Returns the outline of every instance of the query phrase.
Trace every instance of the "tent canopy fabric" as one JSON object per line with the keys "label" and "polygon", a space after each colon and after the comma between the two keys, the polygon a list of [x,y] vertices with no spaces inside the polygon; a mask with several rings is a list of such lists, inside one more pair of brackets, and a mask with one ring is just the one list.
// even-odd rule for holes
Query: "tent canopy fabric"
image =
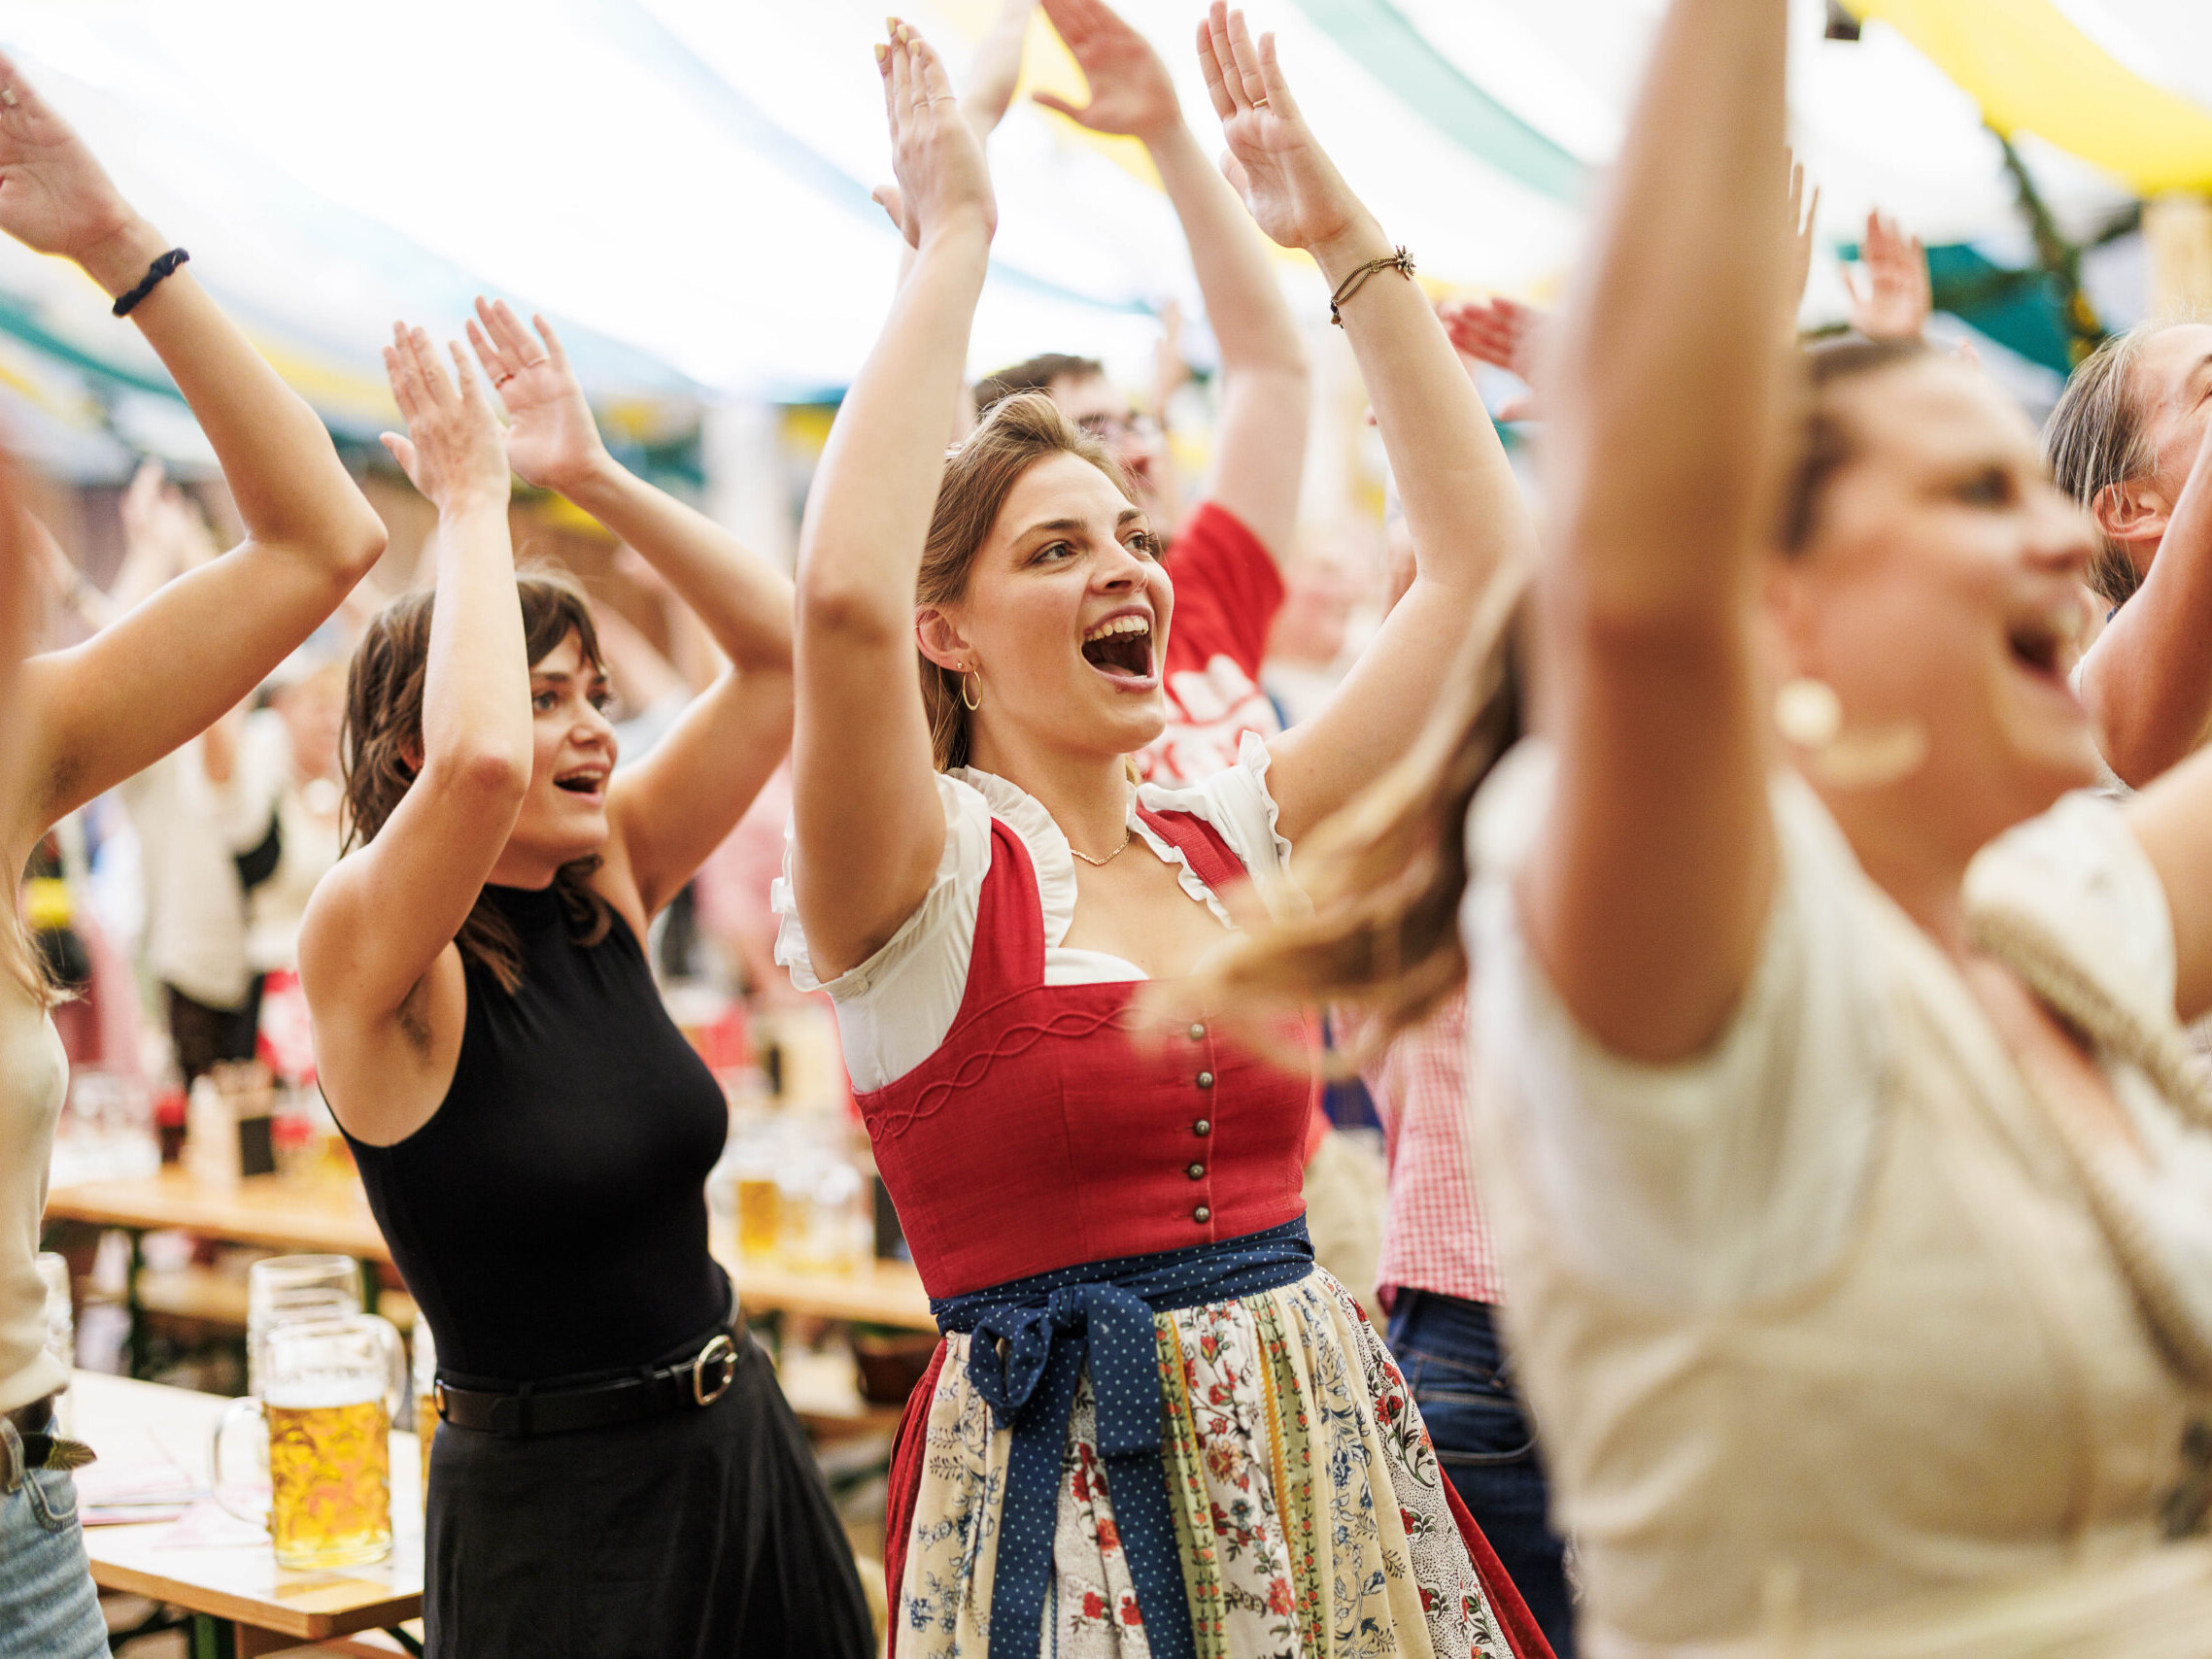
{"label": "tent canopy fabric", "polygon": [[[854,0],[732,7],[727,0],[392,0],[372,9],[259,0],[19,0],[0,21],[0,40],[86,135],[136,202],[194,254],[194,268],[337,428],[364,435],[391,419],[376,354],[395,316],[455,331],[474,292],[495,292],[557,319],[595,396],[653,401],[832,396],[865,356],[897,276],[900,244],[868,193],[889,168],[872,56],[882,14]],[[2020,134],[2043,192],[2064,223],[2092,223],[2139,189],[2212,183],[2212,119],[2203,87],[2149,63],[2166,38],[2212,50],[2198,0],[1862,0],[1863,39],[1826,41],[1821,0],[1793,0],[1793,139],[1823,189],[1822,232],[1841,244],[1877,203],[1934,243],[1970,244],[1998,264],[2021,263],[2016,215],[1991,125]],[[1445,286],[1549,295],[1570,266],[1593,183],[1613,153],[1661,0],[1253,0],[1317,129],[1390,231]],[[1078,350],[1140,376],[1167,298],[1200,310],[1174,219],[1139,146],[1089,132],[1020,98],[991,146],[1002,225],[970,356],[977,372],[1042,349]],[[65,424],[90,407],[162,395],[160,368],[74,271],[0,244],[0,388]],[[1200,0],[1125,0],[1124,13],[1161,48],[1203,143],[1215,142],[1190,42]],[[923,0],[907,14],[962,71],[1000,0]],[[1023,85],[1081,98],[1081,75],[1040,14],[1027,35]],[[1281,261],[1299,306],[1319,312],[1318,283],[1299,258]],[[1841,289],[1823,273],[1811,308],[1840,311]]]}

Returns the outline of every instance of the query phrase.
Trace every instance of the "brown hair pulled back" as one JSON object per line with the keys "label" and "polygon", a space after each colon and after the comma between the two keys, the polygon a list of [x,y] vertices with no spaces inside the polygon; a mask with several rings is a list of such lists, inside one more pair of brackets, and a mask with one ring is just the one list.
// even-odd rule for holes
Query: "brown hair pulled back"
{"label": "brown hair pulled back", "polygon": [[[917,607],[951,604],[963,597],[973,562],[1018,479],[1035,463],[1056,454],[1070,454],[1100,468],[1125,496],[1135,500],[1125,473],[1105,446],[1071,423],[1046,393],[1032,391],[1011,394],[994,405],[970,434],[948,454],[917,577],[915,599]],[[939,771],[966,765],[970,757],[969,714],[961,698],[961,675],[919,657],[919,669],[935,762]]]}
{"label": "brown hair pulled back", "polygon": [[[434,592],[425,589],[394,599],[372,619],[349,664],[341,764],[344,788],[344,852],[368,843],[389,820],[416,777],[423,744],[422,724]],[[596,664],[602,659],[585,592],[564,575],[540,569],[517,572],[516,583],[525,625],[527,659],[534,666],[574,632],[586,658]],[[520,986],[522,973],[521,942],[506,919],[481,893],[455,939],[463,959],[487,967],[509,994]],[[611,926],[612,910],[588,882],[600,861],[596,855],[562,865],[553,884],[564,902],[572,934],[586,946],[601,942]]]}
{"label": "brown hair pulled back", "polygon": [[[1300,849],[1301,871],[1313,903],[1309,916],[1259,930],[1235,946],[1207,979],[1220,1005],[1254,1013],[1291,1003],[1353,1004],[1374,1016],[1362,1029],[1361,1046],[1372,1053],[1427,1015],[1464,982],[1468,967],[1457,918],[1468,880],[1464,826],[1474,797],[1501,757],[1522,736],[1527,590],[1523,578],[1508,578],[1491,594],[1470,631],[1470,643],[1423,734],[1408,757],[1309,836]],[[1802,355],[1808,396],[1796,455],[1783,492],[1776,543],[1786,556],[1802,555],[1812,546],[1824,488],[1856,452],[1855,440],[1831,395],[1847,382],[1934,356],[1923,343],[1851,339],[1814,348]]]}

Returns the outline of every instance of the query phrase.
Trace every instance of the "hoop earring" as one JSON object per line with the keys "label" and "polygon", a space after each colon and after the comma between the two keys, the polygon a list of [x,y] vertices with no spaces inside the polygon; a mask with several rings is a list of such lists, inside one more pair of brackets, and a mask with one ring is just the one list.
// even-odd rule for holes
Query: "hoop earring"
{"label": "hoop earring", "polygon": [[979,711],[981,705],[980,693],[980,675],[978,669],[973,674],[975,685],[975,695],[971,701],[970,693],[970,672],[962,672],[960,695],[963,706],[971,713]]}

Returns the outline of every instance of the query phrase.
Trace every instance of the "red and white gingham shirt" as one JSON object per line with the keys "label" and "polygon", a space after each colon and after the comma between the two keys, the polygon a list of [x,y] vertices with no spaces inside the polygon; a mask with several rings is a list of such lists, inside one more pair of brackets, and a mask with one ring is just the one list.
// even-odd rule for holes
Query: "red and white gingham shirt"
{"label": "red and white gingham shirt", "polygon": [[1505,1300],[1497,1259],[1476,1191],[1468,1127],[1468,1008],[1462,991],[1422,1024],[1399,1035],[1364,1078],[1384,1128],[1389,1168],[1388,1202],[1378,1277],[1380,1300],[1388,1306],[1401,1286],[1494,1304]]}

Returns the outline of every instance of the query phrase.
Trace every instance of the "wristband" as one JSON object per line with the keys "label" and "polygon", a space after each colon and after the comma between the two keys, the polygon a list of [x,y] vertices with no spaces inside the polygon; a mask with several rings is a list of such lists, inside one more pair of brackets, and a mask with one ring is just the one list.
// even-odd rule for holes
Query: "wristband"
{"label": "wristband", "polygon": [[1395,269],[1411,281],[1415,269],[1413,261],[1401,245],[1392,255],[1370,260],[1352,271],[1331,296],[1331,322],[1342,327],[1341,305],[1351,298],[1371,277],[1384,270]]}
{"label": "wristband", "polygon": [[153,258],[146,275],[137,286],[115,300],[111,314],[118,319],[125,317],[165,279],[189,259],[189,254],[183,248],[178,246]]}

